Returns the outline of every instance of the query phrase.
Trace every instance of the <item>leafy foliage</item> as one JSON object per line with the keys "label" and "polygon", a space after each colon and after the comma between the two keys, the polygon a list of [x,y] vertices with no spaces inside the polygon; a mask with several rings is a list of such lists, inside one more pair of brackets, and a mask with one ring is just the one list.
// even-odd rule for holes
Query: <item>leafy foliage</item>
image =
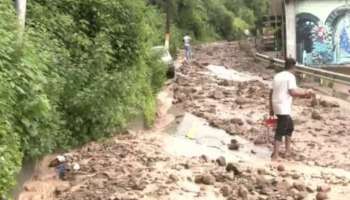
{"label": "leafy foliage", "polygon": [[6,195],[14,183],[14,176],[21,165],[22,156],[29,158],[37,157],[55,150],[69,147],[110,135],[123,128],[130,118],[136,115],[143,115],[148,126],[153,124],[156,111],[156,103],[155,96],[162,86],[165,79],[166,68],[159,60],[159,55],[153,55],[149,53],[152,46],[160,43],[163,34],[158,30],[164,25],[160,12],[153,8],[145,5],[143,0],[130,1],[126,0],[113,1],[101,0],[64,0],[60,1],[40,0],[28,1],[27,26],[26,31],[20,41],[17,29],[17,22],[13,6],[10,0],[0,3],[0,104],[0,164],[2,168],[0,172],[0,194]]}
{"label": "leafy foliage", "polygon": [[[261,25],[262,17],[268,12],[269,0],[170,0],[170,6],[168,7],[164,0],[147,0],[150,4],[158,6],[163,9],[163,12],[169,11],[170,14],[176,27],[181,30],[182,35],[186,32],[192,34],[194,38],[200,41],[206,41],[222,39],[229,40],[239,39],[242,37],[245,30],[253,30]],[[179,42],[176,36],[175,38],[175,42]]]}
{"label": "leafy foliage", "polygon": [[171,0],[169,7],[161,0],[62,0],[58,1],[44,0],[28,0],[26,33],[19,34],[12,0],[3,0],[0,4],[0,167],[0,195],[6,195],[14,183],[14,176],[21,166],[22,158],[33,158],[60,149],[68,148],[90,140],[94,140],[108,136],[121,130],[131,118],[137,115],[143,116],[147,126],[152,126],[156,113],[156,101],[155,96],[165,81],[166,68],[159,60],[159,55],[151,55],[151,47],[161,44],[165,27],[165,11],[168,9],[173,19],[171,51],[174,53],[181,43],[184,32],[192,34],[197,41],[206,41],[224,39],[229,40],[238,39],[243,36],[244,30],[253,28],[267,9],[267,0]]}
{"label": "leafy foliage", "polygon": [[10,1],[6,1],[0,4],[0,106],[0,164],[1,168],[0,173],[0,197],[7,195],[8,190],[14,185],[14,180],[13,178],[18,169],[19,169],[22,155],[20,149],[20,145],[18,133],[14,131],[13,122],[14,117],[12,111],[16,107],[15,96],[16,85],[14,85],[9,76],[11,73],[12,63],[14,62],[16,51],[16,37],[15,32],[17,28],[13,20],[14,12],[10,8]]}

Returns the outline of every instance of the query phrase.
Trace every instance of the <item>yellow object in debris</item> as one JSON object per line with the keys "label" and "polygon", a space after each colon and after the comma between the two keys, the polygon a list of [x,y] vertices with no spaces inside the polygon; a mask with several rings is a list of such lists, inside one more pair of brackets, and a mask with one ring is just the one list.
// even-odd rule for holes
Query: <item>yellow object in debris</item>
{"label": "yellow object in debris", "polygon": [[194,139],[195,137],[195,135],[197,131],[197,127],[194,123],[191,128],[186,135],[186,137],[191,138],[189,139]]}

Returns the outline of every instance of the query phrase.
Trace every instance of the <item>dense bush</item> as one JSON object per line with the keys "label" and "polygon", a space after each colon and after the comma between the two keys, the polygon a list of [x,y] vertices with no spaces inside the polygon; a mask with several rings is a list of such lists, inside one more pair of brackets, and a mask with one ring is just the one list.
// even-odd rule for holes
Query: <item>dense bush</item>
{"label": "dense bush", "polygon": [[13,178],[20,166],[23,153],[33,157],[52,150],[56,147],[59,140],[58,127],[58,120],[54,106],[51,101],[54,97],[50,99],[47,92],[50,88],[45,86],[48,86],[54,79],[46,66],[46,57],[45,50],[37,51],[37,47],[30,40],[32,33],[19,38],[18,30],[15,13],[12,6],[12,1],[6,0],[0,4],[0,85],[0,100],[1,104],[0,111],[0,164],[1,168],[0,173],[0,196],[5,195],[14,183]]}
{"label": "dense bush", "polygon": [[[170,14],[176,27],[179,29],[182,35],[186,32],[191,33],[197,41],[206,41],[222,39],[227,40],[233,40],[242,38],[245,30],[254,30],[260,26],[262,17],[267,14],[269,2],[268,0],[170,0]],[[159,6],[164,12],[167,10],[167,6],[163,0],[147,0],[150,4]],[[175,42],[179,42],[177,38],[175,36]]]}
{"label": "dense bush", "polygon": [[156,103],[155,96],[162,86],[165,80],[166,68],[159,60],[159,55],[151,55],[151,47],[162,43],[163,32],[158,30],[164,26],[164,19],[161,13],[152,7],[146,6],[143,0],[121,0],[117,1],[97,0],[64,0],[60,1],[40,0],[28,1],[27,26],[24,35],[18,33],[15,12],[11,0],[6,0],[0,4],[0,121],[0,195],[6,195],[14,183],[14,176],[21,165],[22,155],[27,159],[40,156],[55,150],[69,147],[110,135],[123,128],[130,118],[136,115],[143,115],[147,125],[151,126],[154,121],[156,110]]}
{"label": "dense bush", "polygon": [[[73,133],[73,141],[86,141],[108,135],[123,127],[130,117],[140,110],[144,110],[147,121],[151,124],[154,113],[155,101],[153,88],[159,89],[162,82],[150,81],[156,72],[161,80],[164,73],[161,69],[165,67],[155,64],[155,59],[150,59],[149,51],[152,45],[161,39],[162,35],[154,31],[163,26],[161,14],[151,8],[146,6],[142,0],[132,1],[123,0],[117,1],[92,0],[86,1],[66,0],[53,2],[42,0],[36,0],[29,4],[29,16],[28,23],[32,28],[43,27],[50,35],[50,39],[57,40],[56,48],[66,50],[57,55],[61,60],[57,65],[61,75],[66,81],[60,100],[61,104],[58,108],[68,122],[66,128]],[[155,83],[157,86],[151,85]]]}
{"label": "dense bush", "polygon": [[[159,55],[152,55],[151,47],[163,44],[163,31],[165,27],[165,14],[166,6],[163,0],[62,0],[58,1],[44,0],[36,0],[28,1],[27,25],[25,33],[19,34],[12,0],[2,0],[0,4],[0,164],[0,196],[5,195],[14,184],[14,177],[21,165],[22,158],[30,159],[58,149],[63,149],[113,134],[122,129],[133,116],[140,115],[144,117],[146,125],[151,126],[155,120],[156,106],[155,96],[165,81],[166,68],[159,60]],[[183,33],[188,32],[198,41],[206,41],[222,39],[240,39],[244,30],[254,28],[266,10],[267,0],[171,0],[169,10],[173,20],[171,50],[173,54],[182,43]]]}

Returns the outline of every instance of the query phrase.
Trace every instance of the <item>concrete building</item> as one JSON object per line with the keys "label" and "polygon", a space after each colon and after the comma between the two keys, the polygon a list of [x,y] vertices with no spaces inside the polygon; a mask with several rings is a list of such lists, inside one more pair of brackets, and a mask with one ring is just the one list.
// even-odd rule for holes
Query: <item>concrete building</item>
{"label": "concrete building", "polygon": [[[283,10],[285,33],[285,52],[287,56],[296,58],[298,62],[306,65],[317,66],[331,65],[348,64],[350,63],[350,0],[323,0],[280,0],[281,9]],[[279,9],[278,6],[274,9]]]}

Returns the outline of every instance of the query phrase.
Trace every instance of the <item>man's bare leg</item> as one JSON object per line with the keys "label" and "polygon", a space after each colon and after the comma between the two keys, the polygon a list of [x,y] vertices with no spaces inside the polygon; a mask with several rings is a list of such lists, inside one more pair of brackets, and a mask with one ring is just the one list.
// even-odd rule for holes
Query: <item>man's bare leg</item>
{"label": "man's bare leg", "polygon": [[292,155],[291,144],[291,136],[286,136],[285,141],[286,151],[285,155],[287,156],[285,157],[290,157]]}
{"label": "man's bare leg", "polygon": [[278,160],[279,158],[279,151],[281,143],[282,142],[275,139],[274,143],[274,147],[273,152],[271,156],[272,160]]}

